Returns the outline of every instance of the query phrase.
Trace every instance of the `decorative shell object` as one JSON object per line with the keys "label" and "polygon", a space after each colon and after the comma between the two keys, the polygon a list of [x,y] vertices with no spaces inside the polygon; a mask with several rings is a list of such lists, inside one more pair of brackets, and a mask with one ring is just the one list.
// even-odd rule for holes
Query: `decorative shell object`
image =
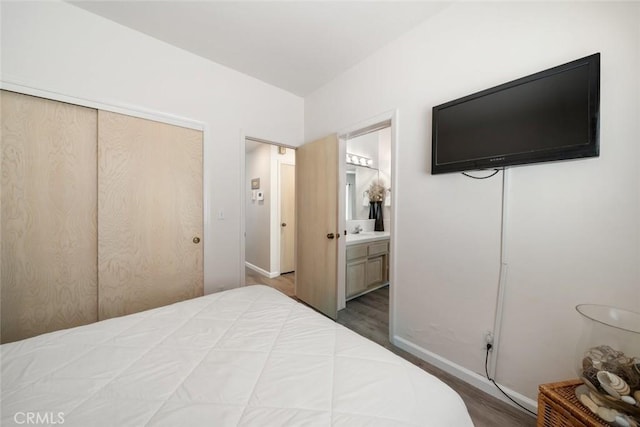
{"label": "decorative shell object", "polygon": [[583,318],[583,329],[578,341],[576,360],[577,373],[588,389],[588,394],[583,391],[575,394],[583,405],[613,426],[627,427],[640,427],[640,313],[603,305],[583,304],[575,308]]}
{"label": "decorative shell object", "polygon": [[619,415],[614,419],[614,423],[616,426],[623,427],[631,427],[631,426],[630,422],[624,417]]}
{"label": "decorative shell object", "polygon": [[597,375],[598,380],[603,389],[611,396],[619,400],[621,396],[629,395],[630,391],[630,387],[628,385],[623,379],[616,375],[612,373],[605,371],[599,371]]}
{"label": "decorative shell object", "polygon": [[606,406],[606,404],[603,399],[596,394],[592,392],[590,392],[589,395],[591,399],[596,405],[601,406]]}
{"label": "decorative shell object", "polygon": [[588,395],[584,394],[580,395],[579,399],[581,403],[585,405],[591,412],[596,413],[597,413],[599,407]]}
{"label": "decorative shell object", "polygon": [[599,417],[606,421],[610,423],[614,422],[619,414],[616,410],[607,408],[605,407],[598,407],[597,414]]}

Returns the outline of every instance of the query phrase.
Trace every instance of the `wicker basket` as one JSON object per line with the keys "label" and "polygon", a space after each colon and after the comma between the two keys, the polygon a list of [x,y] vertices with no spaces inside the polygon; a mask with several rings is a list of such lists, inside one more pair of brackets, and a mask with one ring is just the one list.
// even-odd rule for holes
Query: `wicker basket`
{"label": "wicker basket", "polygon": [[563,427],[567,426],[592,427],[607,427],[610,425],[594,414],[579,401],[575,395],[575,389],[583,382],[579,380],[571,380],[567,381],[541,385],[539,385],[537,427]]}

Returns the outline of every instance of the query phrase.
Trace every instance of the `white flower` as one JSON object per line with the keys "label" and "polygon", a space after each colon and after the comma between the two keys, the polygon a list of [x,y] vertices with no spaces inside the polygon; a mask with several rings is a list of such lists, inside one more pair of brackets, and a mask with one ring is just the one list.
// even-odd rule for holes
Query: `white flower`
{"label": "white flower", "polygon": [[373,202],[384,201],[387,189],[385,188],[383,180],[374,180],[371,184],[368,191],[369,195],[369,200]]}

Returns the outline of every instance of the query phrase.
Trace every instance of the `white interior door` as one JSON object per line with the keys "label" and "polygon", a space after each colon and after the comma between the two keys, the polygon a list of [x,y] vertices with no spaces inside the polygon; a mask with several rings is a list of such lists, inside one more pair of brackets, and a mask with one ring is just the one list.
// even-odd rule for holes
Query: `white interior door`
{"label": "white interior door", "polygon": [[291,272],[295,270],[295,228],[296,224],[295,217],[295,165],[280,163],[280,217],[281,221],[280,228],[280,270],[281,274]]}
{"label": "white interior door", "polygon": [[339,148],[337,135],[331,135],[322,139],[308,143],[298,148],[296,155],[296,216],[297,220],[296,233],[297,238],[296,255],[296,296],[306,303],[333,319],[337,318],[338,241],[340,234],[338,217],[339,209],[338,197],[339,193],[338,159]]}

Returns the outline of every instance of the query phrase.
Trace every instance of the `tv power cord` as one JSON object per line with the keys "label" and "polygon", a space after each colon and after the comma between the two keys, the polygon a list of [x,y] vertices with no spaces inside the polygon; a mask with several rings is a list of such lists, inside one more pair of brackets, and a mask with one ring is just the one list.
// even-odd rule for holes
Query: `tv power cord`
{"label": "tv power cord", "polygon": [[488,370],[488,360],[489,352],[492,348],[492,344],[488,343],[487,342],[486,347],[485,368],[486,378],[493,383],[498,390],[512,402],[521,408],[534,416],[538,415],[522,405],[515,400],[504,391],[500,387],[495,381],[494,379],[490,377]]}
{"label": "tv power cord", "polygon": [[486,179],[490,178],[494,176],[499,172],[502,170],[504,170],[504,168],[500,168],[502,169],[494,169],[494,172],[488,176],[478,177],[471,175],[465,172],[461,172],[461,174],[467,177],[479,180]]}

